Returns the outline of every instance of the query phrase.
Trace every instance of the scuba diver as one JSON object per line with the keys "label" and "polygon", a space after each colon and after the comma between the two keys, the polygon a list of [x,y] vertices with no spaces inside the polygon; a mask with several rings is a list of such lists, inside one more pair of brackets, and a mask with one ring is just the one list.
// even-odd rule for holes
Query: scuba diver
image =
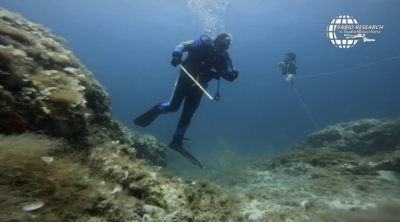
{"label": "scuba diver", "polygon": [[[209,36],[203,35],[199,38],[194,40],[183,42],[176,46],[172,54],[171,65],[175,67],[180,66],[180,74],[176,81],[174,90],[171,98],[168,102],[158,103],[149,110],[133,120],[136,125],[143,127],[150,125],[160,114],[166,114],[169,112],[177,112],[184,99],[183,110],[172,140],[169,144],[170,148],[178,152],[191,162],[196,165],[202,168],[201,163],[185,149],[183,145],[184,135],[191,121],[192,117],[199,105],[203,94],[202,87],[207,88],[207,83],[213,79],[220,81],[220,77],[230,82],[234,81],[238,76],[238,72],[233,66],[228,51],[231,41],[230,35],[223,33],[217,36],[213,41]],[[218,102],[219,98],[219,81],[218,88],[215,98]],[[188,52],[187,56],[182,62],[182,56],[183,52]]]}
{"label": "scuba diver", "polygon": [[297,67],[296,66],[296,54],[292,53],[286,53],[284,56],[284,60],[283,62],[279,62],[278,65],[281,69],[282,70],[282,74],[287,75],[286,81],[290,81],[293,86],[293,82],[292,79],[294,74],[296,74]]}

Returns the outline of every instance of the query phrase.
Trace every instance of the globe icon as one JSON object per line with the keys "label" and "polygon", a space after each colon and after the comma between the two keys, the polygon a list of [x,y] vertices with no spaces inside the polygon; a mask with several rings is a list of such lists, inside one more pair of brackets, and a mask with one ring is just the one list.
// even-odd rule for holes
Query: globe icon
{"label": "globe icon", "polygon": [[358,41],[357,39],[339,39],[336,34],[336,30],[339,25],[353,25],[358,24],[357,20],[352,17],[353,16],[345,15],[339,15],[332,19],[330,23],[327,27],[327,36],[328,38],[335,47],[340,48],[350,48],[354,46]]}

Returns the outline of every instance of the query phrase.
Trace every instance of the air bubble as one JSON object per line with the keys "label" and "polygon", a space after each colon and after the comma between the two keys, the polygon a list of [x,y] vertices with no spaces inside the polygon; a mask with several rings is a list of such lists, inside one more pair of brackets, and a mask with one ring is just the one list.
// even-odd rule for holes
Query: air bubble
{"label": "air bubble", "polygon": [[217,1],[213,0],[189,0],[188,7],[195,13],[196,13],[200,21],[202,27],[205,33],[209,35],[210,37],[214,37],[220,33],[224,32],[223,18],[221,14],[226,8],[228,4],[228,0],[221,0]]}

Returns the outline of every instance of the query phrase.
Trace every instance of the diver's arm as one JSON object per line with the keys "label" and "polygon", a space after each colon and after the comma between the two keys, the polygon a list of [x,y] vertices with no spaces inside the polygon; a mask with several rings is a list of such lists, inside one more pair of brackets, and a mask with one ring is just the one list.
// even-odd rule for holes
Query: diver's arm
{"label": "diver's arm", "polygon": [[239,73],[238,72],[234,67],[232,64],[231,60],[228,54],[227,52],[225,57],[226,59],[226,63],[225,70],[221,72],[220,76],[224,79],[230,82],[234,81],[238,76]]}
{"label": "diver's arm", "polygon": [[196,40],[185,41],[187,42],[182,42],[178,45],[175,47],[174,52],[182,54],[182,53],[187,51],[192,48],[198,47],[204,44],[203,43],[201,40],[202,39],[194,39]]}
{"label": "diver's arm", "polygon": [[192,40],[180,43],[180,44],[176,46],[172,54],[171,66],[172,65],[175,67],[182,62],[182,53],[187,51],[193,48],[201,46],[203,43],[200,38],[195,40]]}

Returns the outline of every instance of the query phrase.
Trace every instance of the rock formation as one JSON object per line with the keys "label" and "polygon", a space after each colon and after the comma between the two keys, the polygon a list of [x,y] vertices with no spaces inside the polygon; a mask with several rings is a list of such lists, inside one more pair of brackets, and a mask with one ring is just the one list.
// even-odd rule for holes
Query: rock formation
{"label": "rock formation", "polygon": [[[110,100],[105,90],[95,78],[63,44],[64,40],[51,34],[48,30],[17,15],[0,8],[0,221],[118,222],[123,221],[162,222],[207,222],[211,221],[232,222],[271,222],[316,221],[349,222],[398,221],[400,209],[400,149],[400,119],[390,120],[370,119],[338,124],[309,135],[307,140],[297,145],[289,153],[270,159],[258,159],[256,163],[242,163],[238,168],[238,160],[222,155],[216,159],[210,159],[204,170],[217,169],[221,172],[220,181],[226,181],[224,189],[206,180],[194,181],[182,179],[166,171],[165,152],[166,146],[150,135],[141,135],[129,129],[110,115]],[[227,172],[231,172],[228,180]]]}
{"label": "rock formation", "polygon": [[84,150],[88,151],[93,147],[107,141],[117,141],[128,144],[137,149],[139,157],[144,157],[156,164],[165,166],[165,145],[159,142],[153,136],[146,136],[142,137],[125,127],[110,115],[110,99],[104,88],[95,78],[93,74],[82,65],[69,49],[63,45],[64,39],[53,35],[46,29],[39,25],[32,23],[17,15],[0,8],[0,134],[8,135],[29,132],[38,132],[58,138],[62,138],[68,141],[72,148],[79,151]]}
{"label": "rock formation", "polygon": [[238,198],[208,182],[184,181],[163,171],[166,164],[165,155],[166,146],[150,135],[142,135],[129,129],[110,115],[110,100],[107,93],[91,72],[84,67],[68,48],[63,45],[64,40],[51,34],[48,30],[17,15],[0,8],[0,221],[72,221],[76,222],[99,221],[163,221],[167,222],[184,221],[245,221],[238,208]]}
{"label": "rock formation", "polygon": [[336,149],[342,151],[347,151],[355,153],[362,156],[370,156],[378,153],[382,153],[395,150],[399,148],[400,140],[400,118],[395,119],[385,119],[381,120],[375,119],[366,119],[355,121],[329,126],[317,132],[313,133],[308,136],[307,140],[294,146],[293,149],[315,148],[322,147],[327,147]]}

